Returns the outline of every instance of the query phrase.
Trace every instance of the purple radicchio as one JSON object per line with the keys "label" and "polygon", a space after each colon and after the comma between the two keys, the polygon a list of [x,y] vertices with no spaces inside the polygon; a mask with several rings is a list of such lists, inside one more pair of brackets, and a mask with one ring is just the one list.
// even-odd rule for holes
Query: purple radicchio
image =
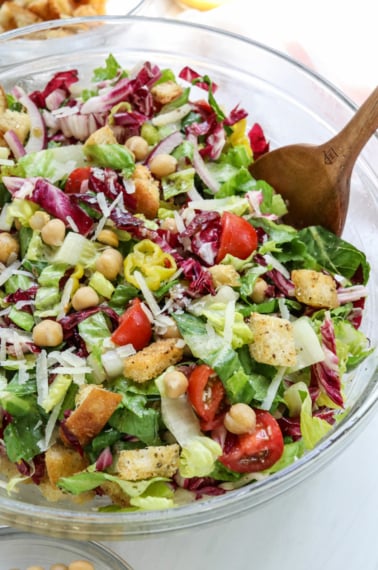
{"label": "purple radicchio", "polygon": [[325,356],[324,360],[311,366],[311,372],[314,382],[318,384],[335,404],[342,407],[344,402],[341,390],[341,379],[339,369],[339,360],[337,355],[335,334],[332,320],[328,313],[325,318],[320,328],[321,339],[321,343]]}

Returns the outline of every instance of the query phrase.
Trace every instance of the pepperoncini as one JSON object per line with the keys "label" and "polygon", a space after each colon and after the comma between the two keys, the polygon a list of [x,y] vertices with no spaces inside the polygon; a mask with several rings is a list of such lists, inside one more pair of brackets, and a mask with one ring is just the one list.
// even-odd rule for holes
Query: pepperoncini
{"label": "pepperoncini", "polygon": [[71,296],[74,294],[79,287],[80,283],[80,279],[83,277],[84,273],[84,269],[82,265],[80,264],[76,264],[74,272],[70,275],[70,279],[72,279],[72,283]]}
{"label": "pepperoncini", "polygon": [[244,146],[247,151],[249,157],[252,157],[252,152],[247,134],[246,135],[247,122],[246,118],[241,120],[234,124],[232,128],[233,130],[232,134],[228,138],[229,143],[233,146]]}
{"label": "pepperoncini", "polygon": [[127,281],[139,289],[138,281],[135,279],[134,272],[139,271],[145,280],[150,290],[155,291],[160,287],[162,283],[170,278],[176,272],[177,268],[175,260],[171,255],[164,252],[159,246],[148,239],[144,239],[135,245],[132,252],[126,258],[124,262],[124,274]]}

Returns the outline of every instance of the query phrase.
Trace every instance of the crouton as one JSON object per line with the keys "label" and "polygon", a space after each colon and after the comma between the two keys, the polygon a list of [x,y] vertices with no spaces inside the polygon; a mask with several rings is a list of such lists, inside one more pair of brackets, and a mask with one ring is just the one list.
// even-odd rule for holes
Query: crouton
{"label": "crouton", "polygon": [[137,353],[126,358],[124,362],[124,376],[138,383],[143,383],[155,378],[170,366],[176,364],[182,359],[184,353],[183,342],[179,339],[169,338],[159,340],[151,344]]}
{"label": "crouton", "polygon": [[283,366],[287,367],[294,366],[296,361],[296,352],[292,325],[288,320],[270,315],[265,315],[258,313],[252,313],[248,322],[254,336],[254,340],[249,346],[251,356],[258,362],[276,366]]}
{"label": "crouton", "polygon": [[3,114],[7,108],[7,100],[6,93],[1,85],[0,86],[0,114]]}
{"label": "crouton", "polygon": [[85,146],[97,144],[116,144],[117,140],[111,128],[107,125],[97,130],[90,135],[85,142]]}
{"label": "crouton", "polygon": [[23,144],[26,139],[30,130],[30,120],[28,114],[26,113],[6,109],[0,116],[0,137],[2,138],[5,133],[10,130],[14,131],[15,133]]}
{"label": "crouton", "polygon": [[96,385],[89,385],[82,388],[79,392],[79,398],[77,406],[65,422],[64,428],[60,427],[60,436],[62,440],[66,445],[70,446],[70,442],[64,433],[67,429],[77,440],[82,447],[86,446],[103,428],[121,401],[123,395],[106,390]]}
{"label": "crouton", "polygon": [[111,481],[107,481],[102,483],[100,487],[101,491],[107,496],[111,499],[112,503],[121,507],[130,507],[130,497],[122,489],[116,482]]}
{"label": "crouton", "polygon": [[[61,477],[68,477],[82,471],[89,465],[89,461],[75,450],[66,447],[58,443],[56,443],[47,450],[45,454],[46,476],[39,486],[44,497],[50,502],[56,502],[67,498],[67,494],[57,487],[57,483]],[[82,503],[92,499],[96,494],[90,490],[89,492],[83,493],[76,497],[68,496],[71,500],[78,503]]]}
{"label": "crouton", "polygon": [[52,485],[47,477],[45,477],[38,486],[39,491],[41,492],[43,496],[49,503],[52,502],[70,501],[71,502],[80,505],[94,499],[96,495],[94,491],[89,491],[85,492],[75,495],[70,494],[63,491],[57,487]]}
{"label": "crouton", "polygon": [[126,450],[121,451],[115,463],[115,469],[118,475],[122,478],[131,481],[135,481],[157,477],[172,477],[178,468],[179,454],[180,449],[178,444],[174,443],[169,445],[161,446],[153,446],[142,449]]}
{"label": "crouton", "polygon": [[40,18],[29,10],[11,1],[7,1],[2,4],[0,10],[0,25],[4,31],[8,31],[12,29],[22,27],[36,23],[40,21]]}
{"label": "crouton", "polygon": [[240,278],[239,274],[236,270],[232,265],[221,264],[215,265],[209,268],[209,271],[212,277],[215,288],[225,285],[232,287],[236,287],[240,285]]}
{"label": "crouton", "polygon": [[148,219],[152,219],[156,217],[159,209],[160,201],[159,183],[155,180],[147,167],[141,164],[137,164],[133,173],[132,177],[135,187],[136,211],[145,215]]}
{"label": "crouton", "polygon": [[291,273],[291,278],[295,287],[295,297],[300,302],[316,308],[334,308],[339,306],[339,302],[336,289],[336,283],[332,276],[313,270],[302,269],[300,270],[293,270]]}
{"label": "crouton", "polygon": [[[106,13],[106,0],[20,0],[8,1],[0,0],[0,33],[32,24],[43,21],[63,19],[74,16],[87,16],[102,15]],[[45,32],[33,34],[35,38],[45,39],[52,37],[61,37],[72,33],[73,28],[69,30],[62,27],[61,29],[47,30]],[[82,30],[88,29],[88,26],[76,26],[74,29],[78,32]]]}
{"label": "crouton", "polygon": [[78,453],[77,451],[57,443],[50,447],[45,454],[45,461],[47,474],[51,485],[55,486],[58,480],[62,477],[70,476],[85,469],[89,464],[86,458]]}
{"label": "crouton", "polygon": [[169,103],[174,100],[182,94],[183,90],[182,86],[171,80],[169,80],[158,84],[151,89],[151,93],[155,101],[161,105],[165,105]]}
{"label": "crouton", "polygon": [[33,0],[29,3],[28,7],[29,11],[38,16],[40,20],[48,20],[51,18],[51,14],[48,0]]}

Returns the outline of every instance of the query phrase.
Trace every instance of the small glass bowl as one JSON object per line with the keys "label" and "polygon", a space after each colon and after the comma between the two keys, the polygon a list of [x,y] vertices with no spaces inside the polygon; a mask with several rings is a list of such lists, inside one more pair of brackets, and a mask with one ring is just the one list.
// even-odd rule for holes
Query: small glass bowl
{"label": "small glass bowl", "polygon": [[[67,40],[71,41],[72,37],[80,35],[80,42],[76,44],[78,48],[88,46],[88,42],[96,41],[96,29],[101,18],[107,18],[139,15],[146,12],[148,6],[154,0],[108,0],[106,16],[99,16],[80,18],[75,18],[77,23],[73,26],[70,22],[73,18],[63,18],[58,20],[46,21],[8,31],[0,34],[0,69],[12,65],[49,54],[59,53],[67,49]],[[9,45],[3,42],[12,41]]]}
{"label": "small glass bowl", "polygon": [[58,563],[67,565],[76,560],[85,560],[92,563],[95,570],[132,570],[132,567],[109,549],[95,542],[83,542],[72,540],[63,540],[32,534],[4,526],[0,531],[0,550],[1,570],[25,570],[30,566],[41,566],[45,570],[49,570],[51,565]]}

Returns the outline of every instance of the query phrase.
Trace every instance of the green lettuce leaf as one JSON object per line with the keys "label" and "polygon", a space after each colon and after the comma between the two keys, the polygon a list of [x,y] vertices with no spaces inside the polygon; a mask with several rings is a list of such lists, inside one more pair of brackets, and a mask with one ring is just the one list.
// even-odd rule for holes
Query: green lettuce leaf
{"label": "green lettuce leaf", "polygon": [[301,240],[306,246],[309,254],[316,260],[318,264],[334,274],[341,275],[350,280],[360,269],[362,273],[363,284],[366,284],[369,278],[370,266],[364,253],[351,244],[336,236],[327,230],[319,226],[301,229],[298,233]]}
{"label": "green lettuce leaf", "polygon": [[306,449],[312,450],[320,440],[327,435],[333,426],[326,421],[318,417],[314,417],[312,414],[312,401],[307,386],[303,383],[302,383],[301,391],[302,405],[300,413],[300,427],[303,440]]}
{"label": "green lettuce leaf", "polygon": [[122,171],[123,176],[129,178],[134,171],[135,167],[134,158],[128,149],[123,145],[118,144],[89,144],[84,147],[84,153],[87,159],[97,166],[102,167],[109,168]]}
{"label": "green lettuce leaf", "polygon": [[179,471],[182,477],[204,477],[210,475],[214,468],[214,463],[221,454],[222,452],[220,445],[209,437],[203,436],[199,436],[191,439],[182,449],[179,461]]}

